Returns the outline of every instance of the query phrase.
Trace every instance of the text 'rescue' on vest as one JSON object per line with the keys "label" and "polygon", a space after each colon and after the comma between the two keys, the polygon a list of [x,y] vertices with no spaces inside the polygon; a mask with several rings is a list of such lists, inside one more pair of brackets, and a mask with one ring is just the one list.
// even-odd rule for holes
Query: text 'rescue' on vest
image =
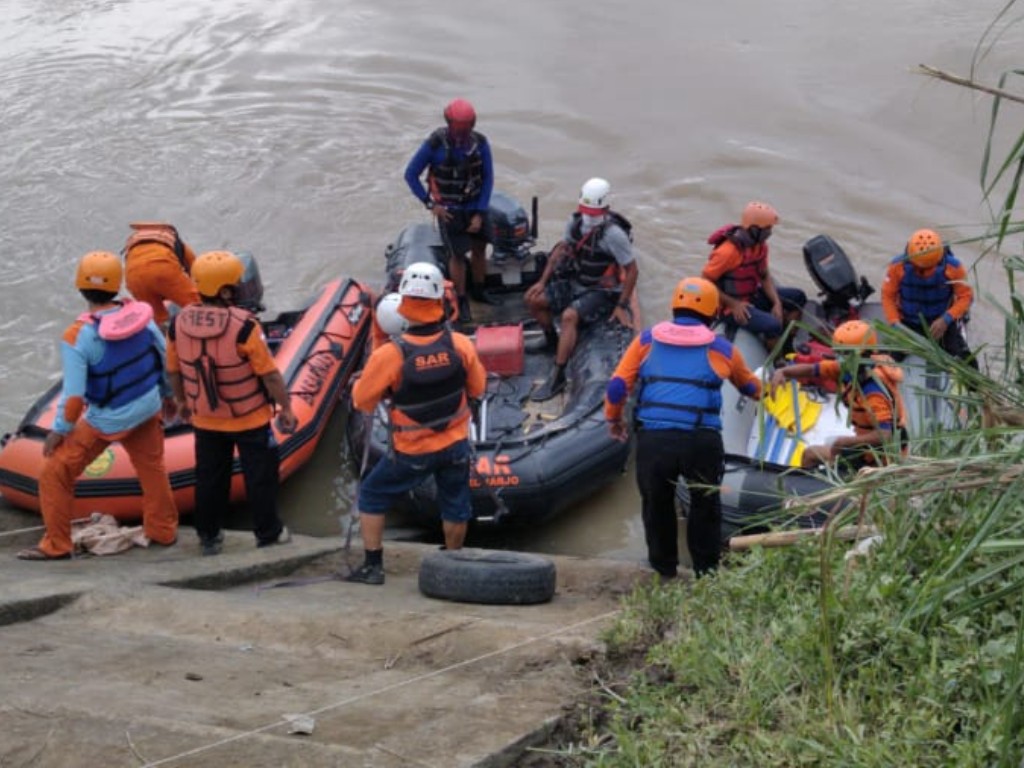
{"label": "text 'rescue' on vest", "polygon": [[434,131],[428,139],[432,152],[444,148],[444,158],[441,163],[431,165],[429,173],[429,187],[435,200],[446,206],[457,206],[470,202],[480,195],[483,185],[483,162],[480,147],[486,140],[482,135],[474,131],[470,135],[470,145],[463,151],[457,152],[451,143],[447,128],[442,127]]}
{"label": "text 'rescue' on vest", "polygon": [[614,288],[620,283],[619,267],[614,255],[604,244],[604,235],[608,225],[615,225],[624,231],[632,243],[632,224],[623,215],[611,210],[607,210],[605,221],[583,233],[582,228],[582,215],[577,211],[572,214],[569,236],[570,259],[564,260],[559,269],[560,276],[572,277],[584,287],[595,287]]}
{"label": "text 'rescue' on vest", "polygon": [[196,304],[184,308],[176,318],[171,330],[171,338],[175,343],[179,359],[184,393],[194,413],[212,418],[238,418],[256,410],[271,402],[265,387],[248,360],[239,355],[237,344],[244,344],[258,323],[251,313],[236,307],[224,307]]}
{"label": "text 'rescue' on vest", "polygon": [[116,311],[100,315],[87,313],[79,317],[80,322],[96,327],[98,336],[105,341],[102,359],[88,367],[85,399],[88,403],[103,407],[120,407],[144,395],[159,383],[163,374],[163,364],[158,345],[148,327],[148,322],[152,317],[152,311],[148,304],[136,302],[124,302]]}
{"label": "text 'rescue' on vest", "polygon": [[717,248],[727,242],[738,252],[742,260],[739,266],[721,276],[717,282],[719,290],[731,297],[748,302],[756,293],[762,283],[766,268],[769,250],[766,243],[753,243],[744,229],[736,225],[728,225],[719,229],[708,238],[708,243]]}
{"label": "text 'rescue' on vest", "polygon": [[716,340],[716,335],[703,325],[681,325],[663,321],[650,330],[650,350],[639,370],[639,390],[635,415],[642,429],[721,429],[721,388],[723,380],[709,362],[708,351],[713,343],[728,344],[724,339]]}
{"label": "text 'rescue' on vest", "polygon": [[450,330],[445,329],[435,340],[423,345],[414,344],[400,337],[393,341],[401,350],[403,361],[400,386],[392,395],[392,406],[415,424],[411,425],[392,425],[392,429],[399,431],[430,429],[436,432],[444,431],[456,417],[465,411],[465,388],[467,373],[461,357],[455,347]]}

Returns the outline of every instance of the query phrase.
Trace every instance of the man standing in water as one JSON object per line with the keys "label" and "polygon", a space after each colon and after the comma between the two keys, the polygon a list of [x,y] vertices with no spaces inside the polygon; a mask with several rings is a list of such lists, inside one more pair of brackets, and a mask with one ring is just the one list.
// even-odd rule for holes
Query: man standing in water
{"label": "man standing in water", "polygon": [[[460,321],[466,322],[472,318],[468,301],[465,254],[470,252],[470,272],[469,297],[478,302],[492,304],[496,302],[484,288],[486,273],[486,245],[487,217],[493,185],[493,163],[489,143],[484,135],[475,131],[476,113],[471,103],[464,99],[455,99],[444,108],[446,126],[436,129],[423,143],[407,165],[404,176],[411,191],[436,218],[441,235],[449,254],[448,270],[457,295]],[[419,179],[424,171],[428,172],[427,189]]]}
{"label": "man standing in water", "polygon": [[469,337],[448,330],[444,313],[444,279],[438,267],[428,263],[414,263],[405,269],[398,291],[402,298],[397,311],[410,323],[405,331],[373,351],[352,391],[353,405],[361,411],[371,414],[386,395],[391,397],[390,423],[393,450],[379,461],[361,482],[359,493],[360,526],[365,552],[363,565],[350,574],[347,581],[377,585],[384,584],[383,541],[386,514],[411,490],[432,476],[436,484],[446,548],[453,550],[462,548],[472,513],[469,479],[471,452],[468,436],[469,400],[482,397],[486,386],[486,372]]}

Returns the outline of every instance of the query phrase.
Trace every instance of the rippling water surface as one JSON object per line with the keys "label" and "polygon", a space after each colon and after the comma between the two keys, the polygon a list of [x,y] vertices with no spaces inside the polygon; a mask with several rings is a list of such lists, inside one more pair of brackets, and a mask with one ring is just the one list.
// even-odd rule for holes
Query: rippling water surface
{"label": "rippling water surface", "polygon": [[[404,164],[455,95],[472,99],[495,152],[497,186],[524,200],[541,196],[541,243],[553,243],[584,179],[597,174],[611,179],[615,204],[635,222],[642,302],[647,319],[660,318],[675,280],[698,270],[707,252],[705,237],[754,197],[770,200],[783,216],[772,242],[774,270],[783,280],[813,289],[802,267],[801,244],[819,231],[833,235],[877,287],[887,261],[918,226],[939,226],[951,240],[976,235],[986,219],[977,181],[989,104],[974,95],[912,73],[918,62],[966,73],[974,45],[1003,0],[823,3],[806,0],[769,4],[753,0],[555,3],[526,0],[517,3],[287,0],[275,3],[132,0],[0,0],[0,142],[0,428],[10,430],[59,369],[55,338],[81,305],[70,283],[75,260],[88,249],[120,249],[130,220],[155,217],[173,220],[196,249],[245,248],[257,254],[271,312],[296,305],[320,282],[340,273],[374,281],[381,275],[383,247],[406,223],[426,216],[400,179]],[[547,551],[637,556],[643,549],[632,478],[623,478],[607,493],[519,543]],[[352,501],[353,481],[338,445],[340,421],[312,464],[285,487],[284,500],[299,529],[332,534]],[[1020,30],[1012,30],[980,67],[985,80],[1014,65]],[[980,335],[998,333],[995,312],[979,306],[975,324]],[[989,287],[1000,280],[991,263],[981,262],[979,279]],[[957,254],[973,263],[979,249],[964,245]]]}

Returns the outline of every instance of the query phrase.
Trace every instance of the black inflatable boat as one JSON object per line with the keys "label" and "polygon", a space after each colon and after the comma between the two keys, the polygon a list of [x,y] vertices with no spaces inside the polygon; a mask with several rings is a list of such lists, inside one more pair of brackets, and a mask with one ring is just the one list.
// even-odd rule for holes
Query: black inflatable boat
{"label": "black inflatable boat", "polygon": [[[566,369],[568,384],[562,393],[543,403],[529,400],[530,391],[547,377],[553,363],[553,354],[525,351],[533,339],[540,341],[543,334],[527,313],[522,294],[541,276],[548,254],[535,249],[536,202],[532,222],[521,205],[509,196],[495,192],[489,213],[492,253],[488,258],[487,290],[501,301],[496,305],[472,304],[473,323],[461,330],[472,337],[488,372],[487,391],[471,422],[471,441],[475,451],[470,479],[475,517],[478,521],[511,524],[533,523],[566,510],[622,475],[630,447],[609,437],[602,409],[606,382],[638,328],[639,314],[634,300],[634,327],[626,327],[613,320],[583,329]],[[438,232],[427,222],[408,225],[386,249],[384,293],[396,290],[402,270],[411,263],[432,262],[447,274],[447,253]],[[353,410],[347,434],[353,459],[361,462],[365,449],[369,468],[385,453],[388,433],[386,409],[380,407],[372,420]],[[434,525],[439,520],[431,481],[409,494],[408,509],[424,525]]]}

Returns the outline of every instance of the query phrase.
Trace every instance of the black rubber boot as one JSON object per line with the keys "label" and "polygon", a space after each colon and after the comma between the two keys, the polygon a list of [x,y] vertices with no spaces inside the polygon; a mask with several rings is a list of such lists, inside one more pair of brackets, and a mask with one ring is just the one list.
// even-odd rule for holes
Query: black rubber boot
{"label": "black rubber boot", "polygon": [[472,322],[472,315],[470,307],[469,299],[466,295],[458,296],[458,312],[459,316],[458,321],[459,325],[466,326]]}
{"label": "black rubber boot", "polygon": [[530,399],[536,402],[540,402],[548,400],[552,398],[563,390],[566,384],[566,379],[563,365],[554,364],[551,373],[546,381],[530,395]]}

